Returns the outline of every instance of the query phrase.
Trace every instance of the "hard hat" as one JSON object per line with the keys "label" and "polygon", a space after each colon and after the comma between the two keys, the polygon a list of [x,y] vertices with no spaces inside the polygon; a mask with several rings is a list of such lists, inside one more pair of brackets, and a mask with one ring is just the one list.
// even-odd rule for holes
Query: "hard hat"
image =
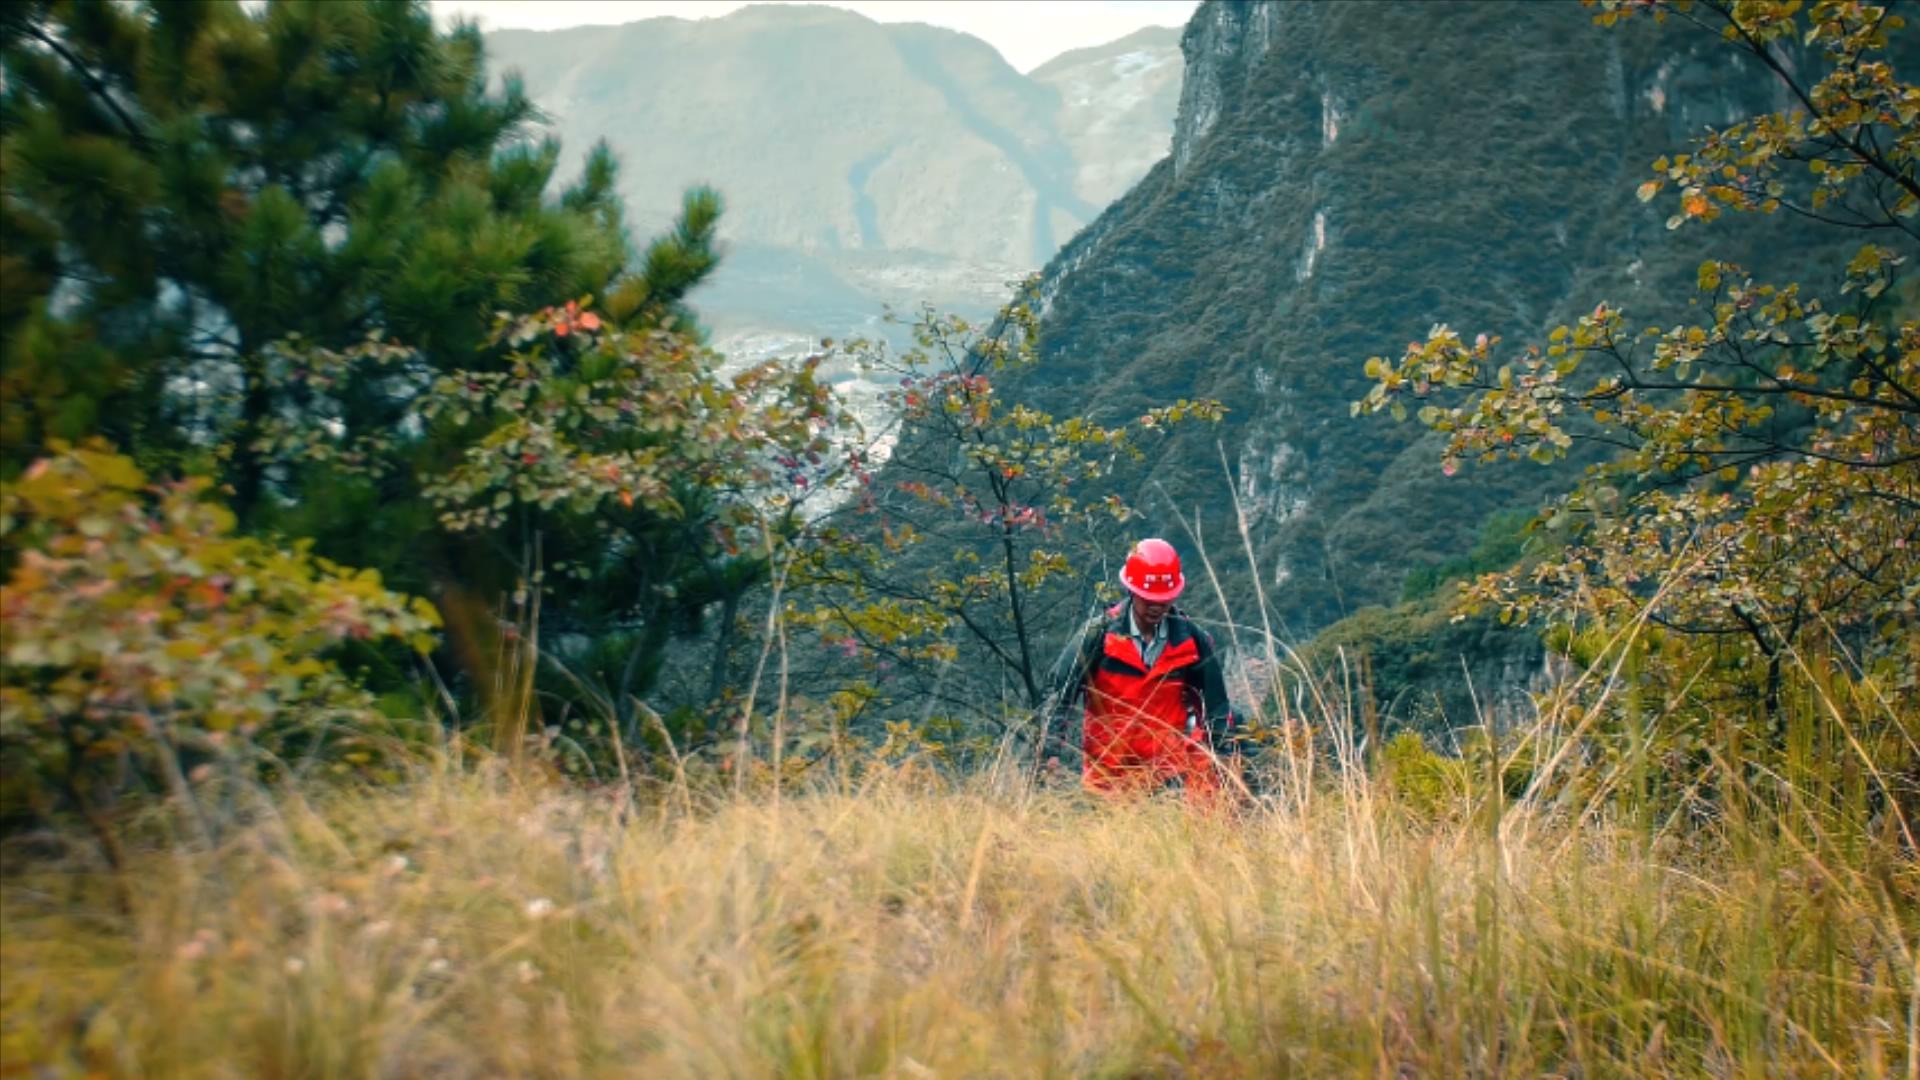
{"label": "hard hat", "polygon": [[1133,594],[1151,602],[1171,601],[1183,591],[1185,583],[1178,554],[1171,544],[1159,538],[1148,538],[1140,541],[1129,554],[1120,576],[1122,584]]}

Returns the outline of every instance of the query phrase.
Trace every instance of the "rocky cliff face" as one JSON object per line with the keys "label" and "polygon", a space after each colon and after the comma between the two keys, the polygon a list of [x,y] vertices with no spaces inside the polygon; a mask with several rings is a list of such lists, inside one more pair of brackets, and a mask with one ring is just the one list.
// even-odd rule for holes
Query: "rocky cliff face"
{"label": "rocky cliff face", "polygon": [[[1176,396],[1215,396],[1235,410],[1225,429],[1182,435],[1139,481],[1151,528],[1179,538],[1196,512],[1211,553],[1250,606],[1254,573],[1296,640],[1365,605],[1395,600],[1406,572],[1465,551],[1481,521],[1496,508],[1535,505],[1570,474],[1521,464],[1441,475],[1433,445],[1413,426],[1349,419],[1348,404],[1366,390],[1360,366],[1369,354],[1394,354],[1437,321],[1522,342],[1602,299],[1656,319],[1683,311],[1697,263],[1710,253],[1797,278],[1825,255],[1781,222],[1768,221],[1765,247],[1737,223],[1670,234],[1661,207],[1639,205],[1632,192],[1654,157],[1683,148],[1690,132],[1774,105],[1778,86],[1708,38],[1650,26],[1602,31],[1573,3],[1244,3],[1207,0],[1183,34],[1186,74],[1169,157],[1060,252],[1044,274],[1044,367],[1021,389],[1045,404],[1123,417]],[[1255,566],[1242,566],[1235,513],[1253,533]]]}
{"label": "rocky cliff face", "polygon": [[1203,6],[1190,22],[1182,38],[1182,51],[1193,71],[1181,88],[1171,155],[1176,175],[1186,169],[1197,146],[1211,133],[1225,111],[1234,111],[1251,100],[1247,91],[1251,77],[1265,59],[1275,37],[1283,11],[1281,5],[1272,3],[1220,3]]}

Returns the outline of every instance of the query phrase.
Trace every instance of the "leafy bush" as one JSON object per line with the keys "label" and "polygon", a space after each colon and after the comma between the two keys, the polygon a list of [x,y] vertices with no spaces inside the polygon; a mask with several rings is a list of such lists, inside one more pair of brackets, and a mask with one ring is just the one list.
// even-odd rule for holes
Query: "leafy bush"
{"label": "leafy bush", "polygon": [[[699,631],[709,608],[721,609],[704,706],[722,695],[738,606],[751,591],[769,583],[818,502],[863,467],[842,451],[858,424],[816,374],[821,359],[771,360],[728,372],[723,358],[686,333],[637,320],[626,326],[576,301],[523,315],[501,315],[483,353],[430,378],[401,378],[421,366],[421,354],[407,345],[373,341],[335,351],[292,338],[268,351],[275,388],[309,403],[304,411],[267,427],[262,449],[274,458],[417,494],[437,512],[421,546],[437,545],[458,570],[438,576],[452,654],[493,724],[496,748],[515,754],[524,735],[539,728],[545,698],[559,714],[586,712],[616,722],[629,745],[648,734],[636,703],[653,695],[673,638]],[[399,425],[327,423],[343,403],[379,393],[401,416]],[[508,667],[520,675],[492,686]]]}
{"label": "leafy bush", "polygon": [[422,652],[432,649],[439,618],[430,604],[389,592],[373,571],[357,571],[313,557],[303,543],[287,550],[257,538],[234,535],[234,516],[206,497],[208,484],[200,479],[152,488],[131,460],[95,443],[82,448],[62,447],[30,467],[0,498],[0,529],[13,563],[0,599],[6,663],[0,677],[0,763],[9,813],[49,810],[64,801],[92,814],[128,785],[181,783],[181,751],[220,751],[246,740],[271,749],[294,732],[323,719],[369,713],[373,703],[328,656],[341,643],[399,640]]}
{"label": "leafy bush", "polygon": [[1429,748],[1418,733],[1408,729],[1396,735],[1382,748],[1382,763],[1387,784],[1406,806],[1423,816],[1434,817],[1463,798],[1467,791],[1467,765],[1459,759],[1441,755]]}
{"label": "leafy bush", "polygon": [[1442,586],[1457,580],[1477,577],[1485,573],[1509,568],[1519,561],[1526,546],[1528,526],[1536,516],[1530,508],[1497,512],[1485,522],[1471,551],[1463,556],[1456,556],[1434,565],[1418,567],[1410,571],[1403,585],[1402,600],[1418,600],[1440,591]]}
{"label": "leafy bush", "polygon": [[[1913,105],[1920,88],[1896,77],[1889,37],[1905,24],[1878,6],[1823,1],[1801,16],[1796,5],[1708,3],[1626,4],[1609,1],[1598,18],[1607,26],[1644,8],[1707,28],[1776,70],[1803,105],[1706,132],[1690,153],[1657,159],[1639,197],[1649,201],[1671,182],[1682,196],[1668,229],[1730,213],[1769,215],[1784,209],[1886,238],[1857,248],[1834,300],[1756,280],[1731,262],[1708,260],[1696,272],[1698,325],[1632,327],[1623,310],[1607,302],[1517,354],[1503,355],[1499,338],[1482,332],[1470,342],[1442,323],[1395,361],[1375,356],[1364,367],[1374,386],[1353,411],[1406,417],[1412,401],[1422,423],[1448,438],[1441,463],[1450,475],[1464,459],[1556,461],[1579,441],[1614,451],[1553,513],[1554,521],[1580,526],[1574,543],[1527,575],[1483,581],[1473,592],[1515,616],[1596,607],[1604,614],[1641,615],[1679,632],[1742,637],[1772,662],[1816,627],[1838,628],[1884,645],[1914,632],[1920,613],[1920,528],[1912,513],[1920,485],[1920,331],[1901,273],[1920,234],[1908,222],[1920,209],[1920,119]],[[1801,40],[1823,51],[1804,78],[1782,65],[1777,42]]]}
{"label": "leafy bush", "polygon": [[1597,21],[1606,26],[1647,13],[1709,32],[1732,52],[1770,68],[1789,92],[1790,107],[1705,131],[1688,152],[1658,159],[1637,195],[1648,202],[1671,186],[1679,196],[1670,231],[1730,214],[1799,216],[1847,236],[1867,235],[1826,300],[1794,283],[1765,283],[1728,260],[1705,260],[1694,275],[1691,325],[1638,325],[1606,300],[1536,344],[1511,352],[1490,332],[1468,336],[1440,322],[1395,359],[1371,357],[1363,370],[1374,386],[1352,411],[1417,418],[1445,439],[1440,468],[1451,476],[1465,460],[1556,462],[1583,445],[1612,455],[1540,516],[1565,541],[1537,561],[1487,574],[1467,589],[1468,600],[1518,624],[1539,617],[1584,674],[1563,692],[1582,701],[1580,731],[1602,736],[1594,750],[1627,768],[1618,789],[1633,801],[1732,793],[1767,775],[1801,790],[1837,791],[1840,769],[1865,770],[1878,801],[1911,800],[1915,716],[1920,716],[1920,392],[1920,324],[1906,267],[1918,251],[1920,87],[1895,73],[1912,55],[1901,18],[1876,5],[1602,0]]}

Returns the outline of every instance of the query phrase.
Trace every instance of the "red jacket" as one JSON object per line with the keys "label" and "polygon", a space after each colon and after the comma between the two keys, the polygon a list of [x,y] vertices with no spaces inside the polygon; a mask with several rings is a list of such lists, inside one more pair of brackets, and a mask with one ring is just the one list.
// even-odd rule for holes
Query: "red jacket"
{"label": "red jacket", "polygon": [[1086,784],[1101,790],[1124,786],[1161,786],[1176,780],[1191,790],[1213,790],[1217,785],[1213,748],[1232,726],[1221,661],[1209,635],[1176,609],[1165,615],[1167,637],[1151,667],[1145,664],[1137,641],[1130,634],[1128,605],[1124,602],[1088,625],[1074,663],[1055,694],[1061,714],[1077,700],[1085,700],[1083,742]]}

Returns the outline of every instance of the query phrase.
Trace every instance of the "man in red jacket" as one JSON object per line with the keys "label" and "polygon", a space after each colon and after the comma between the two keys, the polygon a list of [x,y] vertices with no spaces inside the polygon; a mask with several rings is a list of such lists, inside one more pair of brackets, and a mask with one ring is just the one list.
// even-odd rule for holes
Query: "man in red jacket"
{"label": "man in red jacket", "polygon": [[1221,784],[1218,758],[1235,732],[1220,658],[1209,635],[1172,605],[1186,585],[1176,550],[1163,539],[1142,539],[1130,553],[1120,576],[1130,598],[1089,623],[1073,664],[1056,690],[1054,714],[1062,718],[1075,700],[1084,700],[1084,784],[1098,792],[1138,791],[1180,786],[1193,796],[1211,796]]}

